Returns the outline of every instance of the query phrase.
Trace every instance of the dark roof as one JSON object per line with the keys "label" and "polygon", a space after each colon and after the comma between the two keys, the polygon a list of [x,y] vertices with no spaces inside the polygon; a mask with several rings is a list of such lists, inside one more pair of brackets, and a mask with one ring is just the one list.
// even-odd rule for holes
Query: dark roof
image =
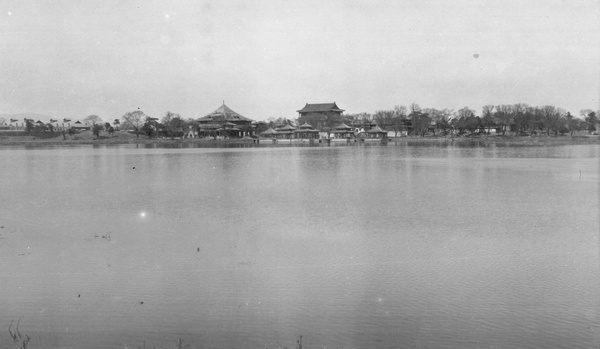
{"label": "dark roof", "polygon": [[383,130],[378,126],[376,126],[372,128],[371,129],[366,131],[368,133],[386,133],[388,132]]}
{"label": "dark roof", "polygon": [[299,110],[296,111],[300,113],[321,112],[330,112],[328,111],[342,112],[344,111],[337,106],[335,102],[331,103],[327,103],[313,104],[306,103],[305,107]]}
{"label": "dark roof", "polygon": [[298,129],[293,131],[295,133],[319,133],[320,131],[312,129]]}
{"label": "dark roof", "polygon": [[260,134],[263,135],[270,135],[277,134],[277,130],[276,132],[273,128],[270,128]]}
{"label": "dark roof", "polygon": [[335,127],[336,130],[352,130],[352,127],[349,126],[344,123],[341,124]]}
{"label": "dark roof", "polygon": [[196,120],[199,122],[211,122],[216,119],[222,118],[222,120],[229,122],[238,122],[242,121],[249,122],[254,121],[241,115],[234,111],[224,104],[213,112]]}
{"label": "dark roof", "polygon": [[306,122],[300,126],[300,129],[312,129],[313,127],[309,124]]}
{"label": "dark roof", "polygon": [[296,129],[296,128],[288,124],[289,125],[286,125],[277,129],[277,131],[291,131]]}
{"label": "dark roof", "polygon": [[217,129],[221,127],[219,124],[215,123],[205,123],[198,126],[202,129]]}

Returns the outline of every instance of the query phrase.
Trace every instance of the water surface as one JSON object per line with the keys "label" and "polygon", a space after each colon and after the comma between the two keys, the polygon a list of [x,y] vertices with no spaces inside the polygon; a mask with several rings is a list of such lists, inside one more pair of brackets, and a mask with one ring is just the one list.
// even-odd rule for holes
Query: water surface
{"label": "water surface", "polygon": [[[2,188],[0,206],[0,328],[20,318],[20,331],[32,337],[30,346],[44,348],[136,348],[146,342],[148,346],[174,347],[179,337],[194,348],[293,348],[299,335],[303,335],[305,348],[597,348],[600,344],[598,313],[600,304],[599,215],[599,145],[544,147],[463,146],[457,145],[406,146],[392,143],[327,147],[269,146],[229,148],[167,148],[124,145],[39,148],[12,147],[0,150]],[[14,345],[7,332],[0,336],[0,347]]]}

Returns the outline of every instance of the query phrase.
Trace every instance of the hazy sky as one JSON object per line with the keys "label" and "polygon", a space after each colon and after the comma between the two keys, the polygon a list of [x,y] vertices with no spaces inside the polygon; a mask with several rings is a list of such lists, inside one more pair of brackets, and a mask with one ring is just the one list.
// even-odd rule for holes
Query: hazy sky
{"label": "hazy sky", "polygon": [[111,120],[139,108],[149,115],[160,118],[168,111],[179,113],[185,118],[204,116],[225,103],[240,114],[256,120],[281,117],[294,118],[305,103],[335,102],[348,113],[369,112],[417,102],[422,107],[459,109],[467,105],[480,113],[482,105],[524,102],[533,105],[553,104],[578,115],[581,108],[599,109],[600,92],[600,0],[478,1],[351,1],[194,1],[130,1],[121,0],[51,1],[3,0],[0,4],[0,113],[31,112],[76,119],[92,114]]}

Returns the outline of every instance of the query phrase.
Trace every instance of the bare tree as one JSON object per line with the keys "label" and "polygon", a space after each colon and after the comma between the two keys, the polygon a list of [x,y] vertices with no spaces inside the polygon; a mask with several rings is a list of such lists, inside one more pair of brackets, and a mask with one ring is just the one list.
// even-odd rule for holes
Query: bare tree
{"label": "bare tree", "polygon": [[513,121],[515,125],[515,129],[517,136],[527,128],[527,120],[530,115],[528,111],[529,106],[524,103],[515,103],[512,108],[513,114]]}
{"label": "bare tree", "polygon": [[172,140],[176,133],[182,133],[182,129],[184,125],[184,121],[179,114],[168,111],[161,121],[162,124],[167,130]]}
{"label": "bare tree", "polygon": [[380,110],[375,113],[374,118],[375,121],[380,128],[385,129],[386,125],[391,125],[393,121],[394,114],[394,110]]}
{"label": "bare tree", "polygon": [[598,114],[600,114],[600,110],[599,113],[598,113],[591,111],[585,118],[588,128],[588,132],[591,133],[597,131],[598,118]]}
{"label": "bare tree", "polygon": [[400,105],[396,105],[394,108],[394,114],[392,118],[392,124],[394,129],[395,135],[396,137],[398,134],[398,132],[405,130],[406,126],[407,114],[407,108],[404,106]]}
{"label": "bare tree", "polygon": [[445,136],[451,127],[450,122],[450,117],[452,114],[452,110],[448,109],[443,109],[439,110],[434,108],[426,108],[422,110],[423,113],[428,114],[432,121],[435,125],[435,128],[433,128],[434,136],[436,128],[442,130]]}
{"label": "bare tree", "polygon": [[496,113],[495,111],[495,116],[502,128],[502,134],[504,135],[507,129],[512,121],[513,115],[513,106],[511,105],[499,105],[495,107]]}
{"label": "bare tree", "polygon": [[102,124],[103,122],[103,120],[97,115],[89,115],[83,119],[84,123],[90,123],[93,125],[98,124]]}
{"label": "bare tree", "polygon": [[482,109],[482,125],[487,128],[487,132],[489,135],[491,127],[495,124],[494,117],[494,106],[492,105],[484,105]]}
{"label": "bare tree", "polygon": [[561,125],[561,118],[565,115],[564,110],[554,107],[556,106],[547,105],[542,107],[544,122],[548,136],[552,130],[557,136]]}
{"label": "bare tree", "polygon": [[411,114],[418,113],[416,112],[421,112],[421,110],[420,106],[416,103],[413,102],[409,107],[410,113]]}
{"label": "bare tree", "polygon": [[465,107],[457,111],[457,115],[459,119],[463,123],[464,127],[469,130],[472,135],[480,126],[481,122],[480,118],[475,116],[475,110]]}
{"label": "bare tree", "polygon": [[578,130],[580,124],[578,119],[576,118],[568,112],[567,113],[565,116],[566,121],[570,134],[571,137],[573,137],[573,135],[574,131]]}
{"label": "bare tree", "polygon": [[137,111],[129,112],[124,115],[123,115],[122,119],[124,120],[123,126],[126,127],[130,127],[134,129],[136,133],[136,135],[139,139],[139,131],[141,127],[144,123],[147,117],[142,110],[138,110]]}

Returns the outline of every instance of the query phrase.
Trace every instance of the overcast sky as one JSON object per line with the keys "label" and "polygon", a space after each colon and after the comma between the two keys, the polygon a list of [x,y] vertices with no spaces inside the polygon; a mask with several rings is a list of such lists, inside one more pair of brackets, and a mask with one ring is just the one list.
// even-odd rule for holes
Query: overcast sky
{"label": "overcast sky", "polygon": [[168,111],[179,113],[185,118],[204,116],[225,103],[240,114],[256,120],[281,117],[294,118],[305,103],[335,102],[348,113],[370,112],[416,103],[423,107],[459,109],[467,105],[480,114],[482,105],[522,103],[533,105],[550,104],[564,108],[576,115],[584,108],[598,109],[600,93],[600,0],[477,1],[445,0],[419,1],[274,1],[147,1],[118,0],[52,1],[3,0],[0,5],[0,113],[31,112],[76,119],[95,114],[108,121],[139,108],[149,115],[160,118]]}

